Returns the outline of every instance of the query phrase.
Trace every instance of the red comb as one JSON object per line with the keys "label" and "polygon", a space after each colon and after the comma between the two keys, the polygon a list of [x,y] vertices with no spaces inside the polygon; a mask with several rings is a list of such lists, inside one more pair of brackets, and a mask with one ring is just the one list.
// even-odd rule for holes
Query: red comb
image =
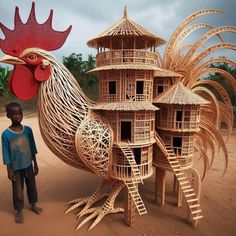
{"label": "red comb", "polygon": [[26,23],[24,24],[21,19],[19,13],[19,9],[17,6],[15,10],[14,28],[12,31],[1,23],[0,22],[0,27],[3,32],[5,36],[5,39],[0,39],[0,46],[3,52],[6,54],[14,56],[18,56],[27,48],[37,47],[49,51],[55,50],[61,47],[64,43],[71,30],[72,26],[70,26],[67,30],[62,32],[53,30],[52,25],[53,10],[51,10],[48,18],[43,24],[39,24],[36,19],[35,12],[35,4],[33,1],[30,14],[28,19]]}

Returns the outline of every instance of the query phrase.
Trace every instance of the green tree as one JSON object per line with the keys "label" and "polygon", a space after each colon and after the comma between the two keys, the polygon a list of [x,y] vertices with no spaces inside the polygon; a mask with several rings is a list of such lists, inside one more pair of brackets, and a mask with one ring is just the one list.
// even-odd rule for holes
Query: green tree
{"label": "green tree", "polygon": [[63,57],[63,63],[70,71],[76,79],[85,93],[86,93],[86,95],[93,99],[97,100],[98,96],[98,80],[96,75],[87,73],[88,71],[93,69],[94,67],[95,69],[96,62],[95,58],[91,55],[88,55],[88,56],[87,60],[83,60],[82,54],[78,54],[72,53],[71,55]]}
{"label": "green tree", "polygon": [[8,79],[10,72],[9,68],[7,67],[1,67],[0,65],[0,96],[8,96],[10,93],[8,86]]}
{"label": "green tree", "polygon": [[[236,95],[231,85],[226,82],[224,78],[224,77],[220,76],[222,75],[218,73],[212,73],[214,74],[210,74],[206,79],[212,80],[217,82],[218,83],[222,85],[222,86],[226,91],[228,93],[231,100],[232,105],[236,106]],[[223,63],[219,62],[211,65],[210,68],[216,68],[224,70],[231,74],[234,78],[235,80],[236,78],[236,68],[233,67],[226,63]],[[216,95],[218,94],[216,90],[215,92],[214,89],[212,89],[213,91]]]}

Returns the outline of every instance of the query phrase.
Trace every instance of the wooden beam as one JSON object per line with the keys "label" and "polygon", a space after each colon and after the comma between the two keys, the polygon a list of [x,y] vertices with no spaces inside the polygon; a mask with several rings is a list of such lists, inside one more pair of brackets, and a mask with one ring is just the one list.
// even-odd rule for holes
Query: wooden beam
{"label": "wooden beam", "polygon": [[135,225],[135,214],[136,208],[134,202],[132,198],[128,192],[128,190],[126,187],[124,190],[124,201],[125,205],[124,210],[125,221],[127,225],[133,228]]}
{"label": "wooden beam", "polygon": [[165,201],[165,183],[166,175],[166,171],[160,168],[156,167],[156,171],[155,188],[155,200],[157,204],[158,205],[163,206]]}

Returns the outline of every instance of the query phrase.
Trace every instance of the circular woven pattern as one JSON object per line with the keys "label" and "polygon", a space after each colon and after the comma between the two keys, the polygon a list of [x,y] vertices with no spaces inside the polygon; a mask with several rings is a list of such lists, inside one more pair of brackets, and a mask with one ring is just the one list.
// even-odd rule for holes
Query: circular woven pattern
{"label": "circular woven pattern", "polygon": [[79,154],[82,158],[85,163],[92,171],[105,178],[108,177],[109,165],[109,158],[111,161],[111,155],[113,140],[113,132],[109,124],[100,118],[100,117],[93,113],[90,113],[87,117],[81,124],[76,133],[76,149]]}

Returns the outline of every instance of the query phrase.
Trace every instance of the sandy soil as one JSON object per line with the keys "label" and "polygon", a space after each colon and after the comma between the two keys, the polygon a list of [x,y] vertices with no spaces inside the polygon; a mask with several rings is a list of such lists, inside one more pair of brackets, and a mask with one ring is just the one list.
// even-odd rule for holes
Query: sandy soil
{"label": "sandy soil", "polygon": [[[175,207],[175,199],[171,193],[172,185],[168,180],[167,187],[167,194],[166,203],[163,207],[159,207],[154,204],[154,176],[146,180],[144,185],[140,187],[141,193],[149,214],[142,216],[136,216],[136,224],[134,228],[130,228],[125,224],[123,214],[110,215],[105,217],[93,230],[87,231],[92,222],[90,222],[76,232],[75,229],[79,222],[75,217],[76,211],[65,216],[66,203],[71,200],[79,197],[86,196],[93,193],[101,180],[95,175],[76,169],[65,164],[57,158],[51,153],[43,142],[40,134],[36,117],[26,117],[23,123],[29,125],[33,128],[39,152],[37,156],[40,172],[37,178],[37,182],[40,201],[39,204],[43,209],[42,215],[36,215],[30,211],[26,199],[26,205],[24,211],[25,219],[25,223],[20,225],[14,223],[14,214],[11,197],[11,184],[7,177],[6,167],[1,162],[0,167],[0,236],[12,236],[16,235],[33,236],[89,235],[140,235],[144,236],[157,235],[221,235],[223,236],[236,235],[236,129],[227,145],[229,152],[229,167],[227,173],[222,177],[224,163],[222,158],[217,158],[212,168],[202,186],[201,204],[203,209],[204,219],[200,221],[196,229],[193,228],[186,223],[185,216],[186,212],[185,207],[179,208]],[[4,117],[0,117],[0,133],[9,125],[9,121]],[[122,201],[122,194],[118,199],[118,203]],[[200,163],[196,168],[200,168]],[[167,176],[169,181],[171,176]]]}

